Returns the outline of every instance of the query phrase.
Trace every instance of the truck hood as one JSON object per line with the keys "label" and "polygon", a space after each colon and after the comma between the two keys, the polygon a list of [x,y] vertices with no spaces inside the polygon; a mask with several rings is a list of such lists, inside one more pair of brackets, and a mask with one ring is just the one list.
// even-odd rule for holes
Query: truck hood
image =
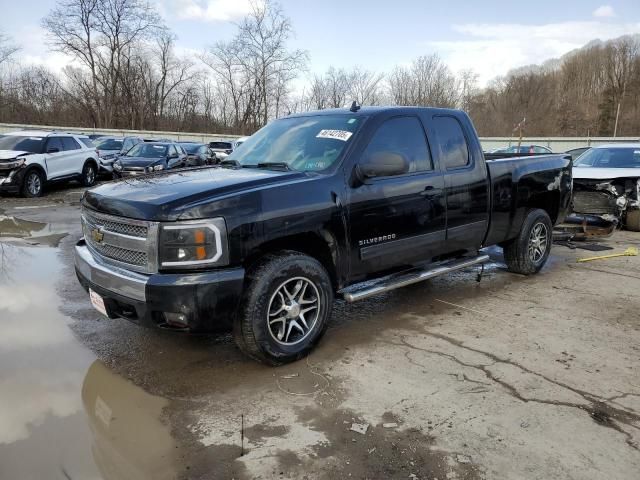
{"label": "truck hood", "polygon": [[14,159],[19,156],[24,155],[29,155],[32,153],[24,151],[8,150],[0,150],[0,160],[3,160]]}
{"label": "truck hood", "polygon": [[86,192],[82,202],[93,209],[106,213],[138,219],[158,221],[167,221],[176,220],[193,208],[204,202],[209,203],[221,198],[248,191],[282,184],[297,179],[305,179],[307,175],[299,172],[277,171],[258,169],[235,169],[204,167],[196,169],[183,170],[143,176],[133,179],[125,179],[100,186]]}
{"label": "truck hood", "polygon": [[640,168],[604,168],[582,167],[573,167],[573,176],[574,180],[586,179],[601,180],[606,180],[618,178],[640,178]]}

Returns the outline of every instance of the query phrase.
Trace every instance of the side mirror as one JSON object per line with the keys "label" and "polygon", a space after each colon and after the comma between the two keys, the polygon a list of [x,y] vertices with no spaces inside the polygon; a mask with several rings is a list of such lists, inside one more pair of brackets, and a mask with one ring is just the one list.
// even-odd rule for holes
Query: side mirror
{"label": "side mirror", "polygon": [[57,147],[50,147],[47,149],[47,153],[56,153],[60,152],[60,149]]}
{"label": "side mirror", "polygon": [[409,161],[405,156],[394,152],[385,151],[378,152],[364,159],[357,165],[358,174],[362,180],[371,178],[392,176],[401,175],[409,172]]}

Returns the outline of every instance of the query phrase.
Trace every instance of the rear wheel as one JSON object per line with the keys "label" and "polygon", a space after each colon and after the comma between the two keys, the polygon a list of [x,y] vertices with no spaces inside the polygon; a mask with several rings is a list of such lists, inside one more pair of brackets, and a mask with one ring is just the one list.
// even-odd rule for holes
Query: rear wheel
{"label": "rear wheel", "polygon": [[81,181],[84,187],[90,187],[94,185],[96,181],[97,172],[94,162],[86,162],[83,168]]}
{"label": "rear wheel", "polygon": [[519,236],[515,239],[511,241],[503,247],[504,257],[506,263],[509,271],[526,275],[537,273],[543,267],[547,260],[550,253],[552,238],[552,222],[547,213],[540,209],[530,210],[525,218]]}
{"label": "rear wheel", "polygon": [[332,308],[333,292],[329,277],[323,266],[313,258],[296,252],[284,251],[277,254],[268,255],[247,273],[248,287],[242,303],[241,312],[234,325],[234,337],[240,349],[246,354],[257,361],[273,365],[279,365],[300,359],[309,353],[325,332]]}
{"label": "rear wheel", "polygon": [[31,170],[27,171],[23,180],[22,191],[23,196],[30,198],[40,197],[42,195],[44,183],[43,175],[36,169]]}

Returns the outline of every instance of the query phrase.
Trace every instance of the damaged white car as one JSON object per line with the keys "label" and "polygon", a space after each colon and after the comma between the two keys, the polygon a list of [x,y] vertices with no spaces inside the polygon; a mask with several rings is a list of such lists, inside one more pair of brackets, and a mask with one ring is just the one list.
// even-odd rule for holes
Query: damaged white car
{"label": "damaged white car", "polygon": [[573,212],[565,222],[580,227],[585,235],[599,235],[612,233],[618,226],[633,231],[640,231],[640,143],[633,144],[613,144],[594,147],[583,154],[575,161],[573,171]]}

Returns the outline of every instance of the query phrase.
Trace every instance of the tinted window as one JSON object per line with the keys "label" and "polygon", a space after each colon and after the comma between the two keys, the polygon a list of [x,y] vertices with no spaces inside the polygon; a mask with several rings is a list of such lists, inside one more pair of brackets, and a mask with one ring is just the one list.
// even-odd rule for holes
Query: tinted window
{"label": "tinted window", "polygon": [[613,147],[611,148],[594,148],[587,151],[583,154],[574,162],[574,166],[579,167],[619,168],[640,168],[640,148],[628,147]]}
{"label": "tinted window", "polygon": [[35,137],[19,136],[8,135],[0,137],[0,150],[8,150],[21,151],[33,153],[41,153],[43,150],[44,139],[41,137]]}
{"label": "tinted window", "polygon": [[550,150],[544,147],[538,146],[534,146],[534,152],[537,153],[545,154],[547,153],[551,153]]}
{"label": "tinted window", "polygon": [[108,138],[106,139],[101,139],[97,141],[96,145],[98,149],[103,150],[121,150],[123,147],[123,140],[119,139]]}
{"label": "tinted window", "polygon": [[65,151],[76,150],[80,149],[81,147],[80,145],[74,138],[70,137],[61,137],[61,138],[63,145]]}
{"label": "tinted window", "polygon": [[166,145],[162,145],[149,143],[139,143],[133,147],[126,153],[126,157],[160,158],[166,156],[168,148]]}
{"label": "tinted window", "polygon": [[378,128],[363,154],[363,158],[382,152],[390,152],[402,155],[410,162],[410,172],[423,171],[431,170],[433,168],[423,129],[419,120],[415,117],[398,117],[386,121]]}
{"label": "tinted window", "polygon": [[64,151],[64,147],[60,137],[49,137],[47,143],[47,151],[49,151],[52,149],[57,149],[59,153],[60,152]]}
{"label": "tinted window", "polygon": [[95,146],[93,142],[90,138],[80,138],[80,140],[86,147],[91,148],[95,148]]}
{"label": "tinted window", "polygon": [[434,123],[439,141],[443,162],[447,169],[452,169],[462,167],[469,164],[469,155],[467,143],[460,124],[455,118],[446,116],[435,116]]}
{"label": "tinted window", "polygon": [[214,149],[223,149],[223,150],[232,148],[232,144],[228,142],[211,142],[210,141],[209,146]]}
{"label": "tinted window", "polygon": [[190,154],[194,154],[198,152],[201,147],[199,144],[184,144],[180,145],[186,150],[186,152]]}

